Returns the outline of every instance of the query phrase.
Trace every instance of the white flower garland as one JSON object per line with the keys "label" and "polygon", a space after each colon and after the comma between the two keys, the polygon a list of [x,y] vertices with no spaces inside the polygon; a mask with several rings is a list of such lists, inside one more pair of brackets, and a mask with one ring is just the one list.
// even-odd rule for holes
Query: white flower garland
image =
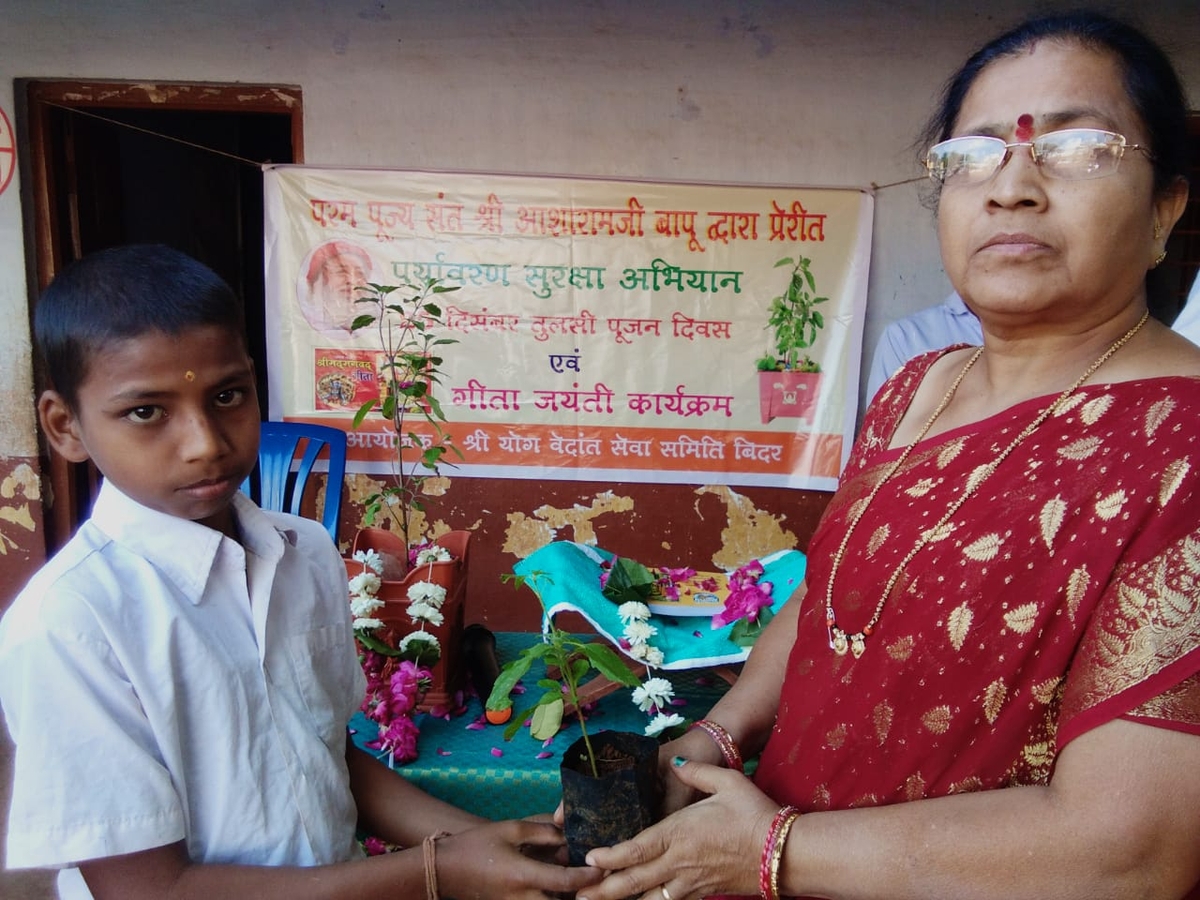
{"label": "white flower garland", "polygon": [[[397,647],[402,657],[415,660],[440,654],[441,648],[437,636],[425,630],[427,624],[435,628],[443,624],[444,618],[441,610],[446,598],[446,588],[428,581],[417,581],[406,591],[409,604],[406,611],[413,623],[421,629],[404,637]],[[377,595],[382,585],[383,559],[375,550],[354,551],[353,559],[364,566],[364,570],[348,580],[351,610],[353,618],[352,626],[355,631],[371,633],[383,627],[384,623],[373,615],[386,605]],[[432,545],[421,550],[417,555],[418,565],[429,565],[435,562],[452,560],[450,553],[439,545]]]}
{"label": "white flower garland", "polygon": [[[659,630],[649,622],[653,615],[646,604],[636,601],[630,601],[621,604],[616,611],[624,626],[623,637],[628,646],[628,654],[646,665],[648,669],[660,667],[664,661],[664,653],[649,643]],[[674,696],[673,684],[665,678],[650,676],[645,683],[633,691],[632,700],[640,710],[654,716],[644,730],[647,736],[656,737],[667,729],[684,723],[685,719],[677,714],[663,712],[670,704]]]}

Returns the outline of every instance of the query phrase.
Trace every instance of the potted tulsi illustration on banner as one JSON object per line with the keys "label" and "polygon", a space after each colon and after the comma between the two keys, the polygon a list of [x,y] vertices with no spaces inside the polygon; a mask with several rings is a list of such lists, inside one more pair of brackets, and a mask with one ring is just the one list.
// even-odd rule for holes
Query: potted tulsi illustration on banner
{"label": "potted tulsi illustration on banner", "polygon": [[784,257],[776,262],[776,268],[790,266],[791,271],[786,290],[771,300],[766,328],[772,331],[774,352],[765,355],[755,362],[759,372],[760,410],[763,425],[778,417],[800,418],[811,424],[818,404],[821,378],[820,364],[805,352],[812,347],[825,323],[824,318],[817,305],[828,301],[827,297],[817,296],[809,259]]}

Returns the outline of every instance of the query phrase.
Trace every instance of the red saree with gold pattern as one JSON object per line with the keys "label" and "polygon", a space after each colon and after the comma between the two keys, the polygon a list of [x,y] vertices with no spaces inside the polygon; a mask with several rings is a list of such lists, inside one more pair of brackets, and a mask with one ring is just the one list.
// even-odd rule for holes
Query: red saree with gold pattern
{"label": "red saree with gold pattern", "polygon": [[[776,723],[754,779],[771,798],[811,811],[889,804],[961,792],[1049,782],[1058,752],[1076,736],[1120,716],[1200,735],[1200,379],[1178,377],[1085,386],[1015,449],[905,567],[861,658],[831,652],[823,604],[832,561],[850,519],[902,449],[886,448],[923,375],[940,352],[912,361],[886,386],[870,409],[840,485],[809,546],[808,589],[783,684]],[[936,524],[976,469],[989,462],[1054,399],[1048,396],[1021,403],[987,420],[923,440],[875,498],[851,535],[835,584],[834,606],[839,626],[853,633],[869,621],[886,582],[924,529]]]}

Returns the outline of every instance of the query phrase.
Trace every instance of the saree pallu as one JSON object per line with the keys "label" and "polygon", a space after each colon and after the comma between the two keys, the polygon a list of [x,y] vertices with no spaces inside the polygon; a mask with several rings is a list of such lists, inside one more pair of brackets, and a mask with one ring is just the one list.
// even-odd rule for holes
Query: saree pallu
{"label": "saree pallu", "polygon": [[[922,378],[944,351],[918,357],[893,378],[871,406],[842,480],[809,546],[808,586],[783,684],[777,719],[754,780],[771,798],[810,811],[882,805],[962,792],[1049,782],[1058,753],[1074,737],[1118,717],[1200,733],[1200,379],[1177,377],[1084,386],[1011,453],[903,568],[860,659],[831,651],[824,604],[833,558],[854,515],[903,450],[886,448]],[[983,421],[922,440],[874,498],[851,535],[835,579],[833,605],[839,627],[852,634],[868,623],[890,576],[926,529],[935,527],[966,484],[1055,398],[1026,401]]]}

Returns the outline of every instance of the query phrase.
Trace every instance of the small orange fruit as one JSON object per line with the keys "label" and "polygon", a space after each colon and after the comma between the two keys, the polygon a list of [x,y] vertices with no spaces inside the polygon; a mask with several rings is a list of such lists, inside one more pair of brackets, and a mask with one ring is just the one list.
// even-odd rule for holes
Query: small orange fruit
{"label": "small orange fruit", "polygon": [[498,710],[488,709],[484,712],[487,721],[492,724],[497,725],[503,724],[509,721],[512,715],[512,706]]}

